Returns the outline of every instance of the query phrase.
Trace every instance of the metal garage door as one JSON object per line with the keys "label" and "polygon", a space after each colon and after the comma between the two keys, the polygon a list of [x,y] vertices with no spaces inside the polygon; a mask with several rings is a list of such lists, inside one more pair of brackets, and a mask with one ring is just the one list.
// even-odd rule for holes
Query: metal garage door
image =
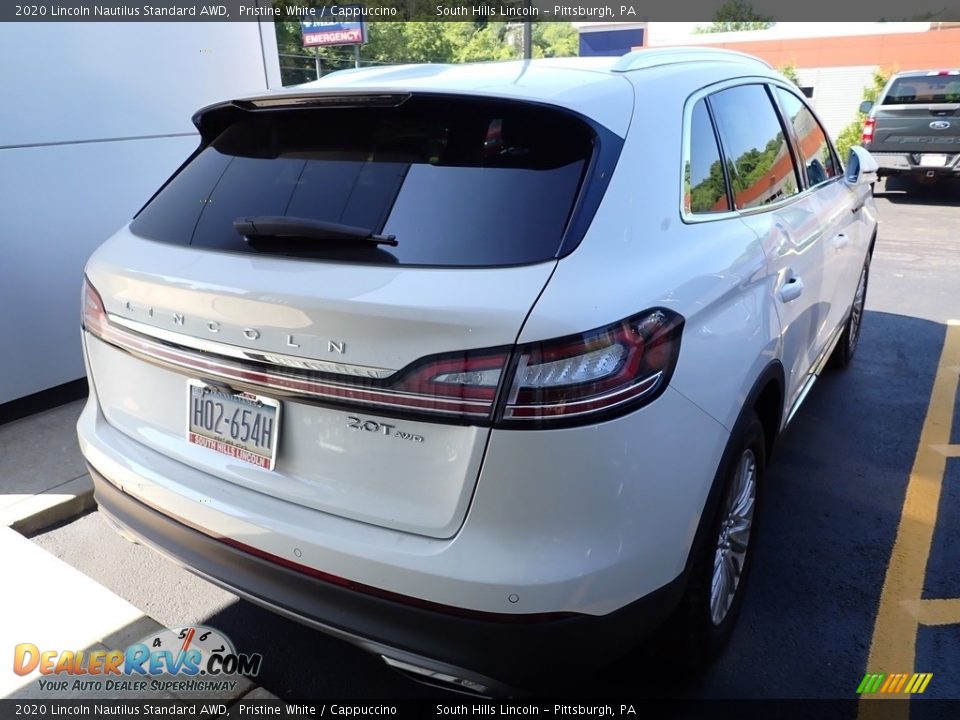
{"label": "metal garage door", "polygon": [[798,68],[797,73],[801,86],[813,87],[812,105],[831,135],[834,139],[844,127],[856,118],[857,109],[861,101],[863,89],[872,84],[877,65],[817,68]]}

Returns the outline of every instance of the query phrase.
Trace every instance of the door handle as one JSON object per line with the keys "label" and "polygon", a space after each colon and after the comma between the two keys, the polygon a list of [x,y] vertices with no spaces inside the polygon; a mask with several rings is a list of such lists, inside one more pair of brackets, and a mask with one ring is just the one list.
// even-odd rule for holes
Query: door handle
{"label": "door handle", "polygon": [[787,279],[781,287],[779,291],[780,300],[785,303],[790,302],[799,298],[803,291],[803,282],[798,276],[794,276]]}
{"label": "door handle", "polygon": [[836,250],[840,250],[844,248],[849,242],[849,237],[844,233],[838,233],[833,239],[832,244]]}

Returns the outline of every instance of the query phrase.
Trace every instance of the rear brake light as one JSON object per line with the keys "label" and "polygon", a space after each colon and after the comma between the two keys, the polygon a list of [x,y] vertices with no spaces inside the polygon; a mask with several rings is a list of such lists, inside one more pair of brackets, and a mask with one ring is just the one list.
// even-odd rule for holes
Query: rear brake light
{"label": "rear brake light", "polygon": [[865,118],[861,138],[861,144],[867,144],[872,142],[876,122],[874,118]]}
{"label": "rear brake light", "polygon": [[84,277],[83,287],[82,310],[82,326],[86,329],[99,335],[102,335],[108,321],[102,301],[99,295],[90,283],[88,279]]}
{"label": "rear brake light", "polygon": [[527,428],[592,422],[652,401],[667,385],[678,358],[683,318],[670,310],[654,309],[606,327],[573,336],[523,345],[443,354],[424,358],[384,379],[367,378],[226,357],[213,351],[198,351],[152,337],[149,325],[140,331],[110,319],[96,290],[85,278],[83,296],[83,328],[107,343],[197,378],[219,381],[278,395],[353,407],[368,407],[387,414],[400,413],[430,418],[443,418],[477,424]]}
{"label": "rear brake light", "polygon": [[666,386],[678,359],[683,320],[680,316],[666,309],[654,309],[604,328],[563,339],[525,345],[518,348],[515,372],[502,416],[503,424],[511,426],[524,426],[593,421],[612,411],[624,411],[653,400]]}

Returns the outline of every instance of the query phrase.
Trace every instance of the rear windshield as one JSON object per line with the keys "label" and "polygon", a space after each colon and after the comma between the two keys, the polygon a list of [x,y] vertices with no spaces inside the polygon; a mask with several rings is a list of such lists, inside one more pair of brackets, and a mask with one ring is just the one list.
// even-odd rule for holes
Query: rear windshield
{"label": "rear windshield", "polygon": [[413,96],[398,106],[251,111],[220,134],[161,189],[133,221],[130,230],[141,237],[182,245],[238,252],[272,253],[268,243],[259,242],[255,251],[233,227],[235,219],[257,216],[284,216],[348,225],[396,237],[397,246],[376,246],[352,240],[299,242],[295,251],[285,248],[277,253],[348,261],[437,266],[496,266],[534,263],[557,256],[594,149],[596,134],[589,124],[563,111],[519,102]]}
{"label": "rear windshield", "polygon": [[924,104],[947,103],[960,103],[960,75],[946,75],[942,76],[921,76],[896,78],[883,100],[883,105],[894,104]]}

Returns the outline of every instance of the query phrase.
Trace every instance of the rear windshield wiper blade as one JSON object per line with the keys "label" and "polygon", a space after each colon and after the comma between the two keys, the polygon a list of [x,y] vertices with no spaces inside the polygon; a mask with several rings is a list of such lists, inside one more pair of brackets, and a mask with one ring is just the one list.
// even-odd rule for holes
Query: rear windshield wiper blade
{"label": "rear windshield wiper blade", "polygon": [[395,235],[380,235],[366,228],[308,218],[285,216],[255,216],[238,218],[233,223],[235,231],[243,236],[252,247],[260,247],[267,249],[272,246],[267,240],[271,238],[279,238],[285,240],[316,240],[358,242],[379,245],[398,246]]}

